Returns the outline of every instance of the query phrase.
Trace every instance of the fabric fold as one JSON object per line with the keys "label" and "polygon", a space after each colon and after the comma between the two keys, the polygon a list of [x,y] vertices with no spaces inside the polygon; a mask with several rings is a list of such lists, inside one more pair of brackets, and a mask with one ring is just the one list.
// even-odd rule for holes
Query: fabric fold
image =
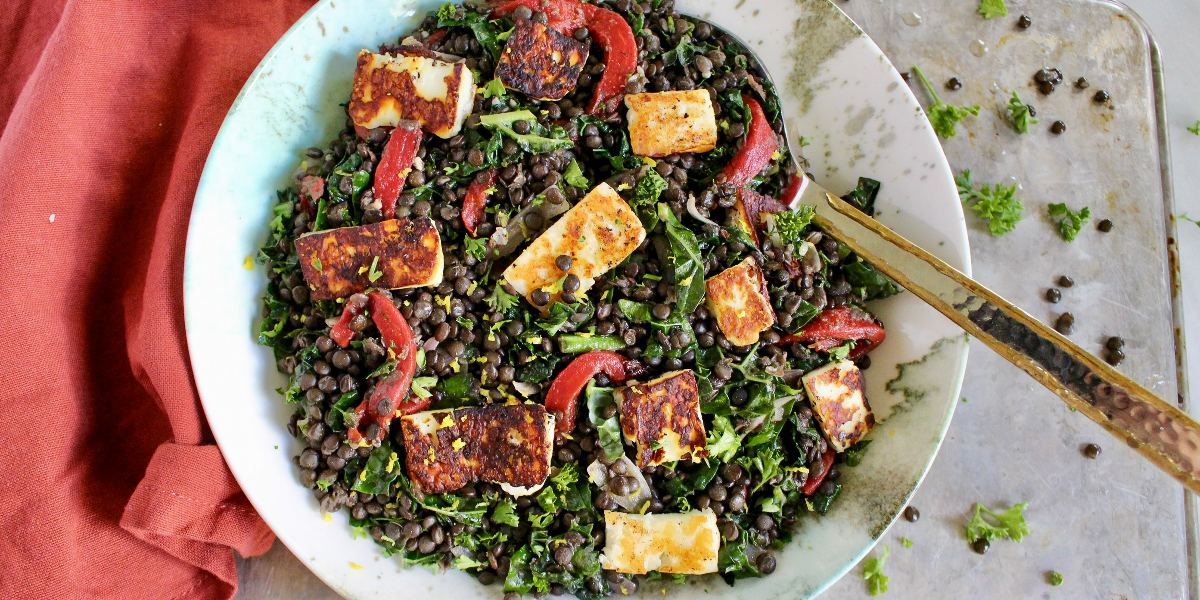
{"label": "fabric fold", "polygon": [[242,493],[212,439],[192,379],[183,318],[182,287],[187,230],[195,191],[211,144],[232,102],[259,61],[314,0],[0,0],[0,165],[6,177],[0,200],[0,323],[1,401],[8,417],[0,420],[0,577],[0,597],[6,600],[177,599],[227,600],[237,591],[234,551],[249,556],[267,551],[274,537]]}

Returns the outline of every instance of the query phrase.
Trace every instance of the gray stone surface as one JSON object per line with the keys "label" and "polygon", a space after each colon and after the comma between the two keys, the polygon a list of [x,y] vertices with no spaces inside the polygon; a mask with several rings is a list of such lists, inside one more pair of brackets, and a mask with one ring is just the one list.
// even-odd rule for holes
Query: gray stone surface
{"label": "gray stone surface", "polygon": [[[966,83],[960,92],[937,91],[947,103],[983,105],[982,115],[960,126],[960,136],[944,144],[955,169],[971,168],[979,181],[1022,183],[1027,215],[1017,230],[1001,239],[991,238],[977,220],[969,219],[976,277],[1036,316],[1049,320],[1065,309],[1079,317],[1075,340],[1098,351],[1104,335],[1121,334],[1130,345],[1123,371],[1164,395],[1175,394],[1162,260],[1162,214],[1151,91],[1137,26],[1108,6],[1077,0],[1009,0],[1010,17],[986,22],[975,14],[975,0],[854,0],[837,3],[869,33],[902,71],[916,61],[938,87],[954,74]],[[974,342],[961,404],[939,456],[913,503],[923,511],[919,523],[898,522],[880,544],[890,546],[888,598],[1073,598],[1117,599],[1190,597],[1183,489],[982,345]],[[1197,0],[1142,0],[1128,2],[1148,19],[1165,53],[1178,211],[1200,216],[1200,202],[1192,190],[1200,176],[1188,166],[1200,158],[1200,142],[1183,129],[1200,117],[1194,98],[1200,84]],[[278,543],[266,556],[239,561],[240,600],[338,598]],[[995,507],[1026,501],[1032,533],[1020,544],[998,541],[984,557],[971,552],[961,532],[976,501]],[[1073,245],[1057,241],[1043,211],[1047,201],[1091,206],[1097,218],[1113,217],[1119,227],[1104,237],[1088,226]],[[1030,76],[1040,67],[1059,67],[1070,80],[1082,75],[1113,94],[1115,110],[1104,112],[1065,85],[1047,99],[1028,86]],[[1200,296],[1188,284],[1200,270],[1200,227],[1180,222],[1185,301],[1194,341],[1200,333]],[[1013,89],[1038,108],[1041,122],[1030,135],[1016,137],[997,112]],[[822,598],[861,598],[867,595],[857,566]],[[1040,294],[1064,272],[1078,281],[1058,306],[1044,303]],[[1097,461],[1083,459],[1079,448],[1092,441],[1104,447]],[[1022,11],[1034,17],[1034,28],[1018,33],[1011,25]],[[1058,117],[1067,122],[1067,134],[1054,138],[1045,130]],[[968,52],[972,40],[983,39],[990,51],[981,58]],[[1051,588],[1044,578],[1050,569],[1062,572],[1066,583]],[[1200,355],[1192,348],[1192,381],[1200,371]],[[902,536],[915,542],[909,550],[900,545]]]}

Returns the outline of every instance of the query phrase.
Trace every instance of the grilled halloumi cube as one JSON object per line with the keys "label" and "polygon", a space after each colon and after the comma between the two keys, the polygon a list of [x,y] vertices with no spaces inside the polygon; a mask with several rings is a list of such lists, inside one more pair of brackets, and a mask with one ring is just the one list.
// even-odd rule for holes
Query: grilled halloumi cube
{"label": "grilled halloumi cube", "polygon": [[356,125],[369,129],[386,126],[394,126],[402,120],[419,121],[426,130],[442,138],[448,138],[458,134],[464,121],[472,110],[476,88],[472,72],[464,63],[453,63],[420,54],[375,54],[363,49],[358,57],[349,109],[349,114]]}
{"label": "grilled halloumi cube", "polygon": [[759,333],[769,328],[775,320],[762,271],[752,258],[748,257],[742,262],[706,280],[706,304],[709,310],[716,315],[720,330],[733,345],[743,346],[754,344],[759,340]]}
{"label": "grilled halloumi cube", "polygon": [[670,514],[637,514],[605,511],[605,548],[600,560],[603,568],[629,574],[643,574],[653,571],[676,574],[701,574],[717,572],[720,536],[716,523],[716,516],[709,508],[704,510]]}
{"label": "grilled halloumi cube", "polygon": [[518,90],[529,96],[543,100],[560,100],[575,87],[589,54],[589,47],[542,24],[531,20],[517,19],[495,69],[495,73],[507,87]]}
{"label": "grilled halloumi cube", "polygon": [[616,390],[614,397],[621,413],[620,421],[625,438],[636,445],[637,465],[642,468],[687,459],[697,462],[707,456],[705,430],[701,415],[697,381],[691,369],[667,373],[649,382],[630,385]]}
{"label": "grilled halloumi cube", "polygon": [[859,441],[868,433],[875,423],[874,416],[866,400],[860,370],[850,361],[845,360],[831,363],[804,375],[802,382],[825,435],[836,452],[842,452]]}
{"label": "grilled halloumi cube", "polygon": [[[519,294],[528,298],[533,291],[550,286],[569,273],[574,273],[581,281],[576,295],[581,296],[594,284],[595,278],[600,276],[622,261],[637,248],[645,238],[646,232],[636,214],[609,184],[601,183],[530,244],[504,272],[504,277]],[[557,268],[556,260],[561,254],[572,257],[572,266],[567,272]],[[545,313],[561,296],[561,291],[551,291],[551,301],[541,308]]]}
{"label": "grilled halloumi cube", "polygon": [[676,153],[712,151],[717,145],[717,126],[711,98],[706,90],[702,88],[695,90],[632,94],[625,97],[631,146],[634,153],[641,156],[660,157]]}
{"label": "grilled halloumi cube", "polygon": [[420,218],[415,220],[397,219],[355,227],[347,227],[307,234],[294,241],[303,275],[311,290],[311,297],[316,300],[345,297],[371,287],[391,289],[436,285],[442,282],[444,262],[439,233],[430,218]]}
{"label": "grilled halloumi cube", "polygon": [[406,469],[409,477],[428,493],[443,493],[456,490],[471,482],[482,481],[499,483],[507,489],[530,492],[543,484],[549,473],[555,423],[555,418],[539,404],[514,404],[510,405],[488,405],[448,410],[428,411],[402,416],[400,420],[406,452]]}

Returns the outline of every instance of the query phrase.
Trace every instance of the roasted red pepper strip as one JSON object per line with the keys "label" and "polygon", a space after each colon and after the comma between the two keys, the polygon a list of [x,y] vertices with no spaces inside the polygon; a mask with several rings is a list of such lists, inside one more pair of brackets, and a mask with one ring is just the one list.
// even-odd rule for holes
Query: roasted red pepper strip
{"label": "roasted red pepper strip", "polygon": [[624,97],[628,79],[636,71],[638,51],[635,38],[631,28],[622,16],[610,10],[588,5],[584,5],[590,8],[588,29],[592,36],[603,47],[605,69],[599,82],[595,85],[592,98],[587,111],[592,114],[602,114],[615,111]]}
{"label": "roasted red pepper strip", "polygon": [[323,196],[325,188],[325,180],[319,176],[313,175],[306,175],[302,180],[300,186],[301,205],[300,207],[301,211],[309,214],[313,214],[317,205],[317,200]]}
{"label": "roasted red pepper strip", "polygon": [[849,307],[839,307],[824,311],[802,328],[798,334],[782,336],[779,344],[786,345],[798,342],[811,342],[810,348],[820,351],[827,351],[838,346],[847,341],[858,342],[846,357],[851,360],[858,359],[880,344],[886,338],[886,331],[870,315],[860,310]]}
{"label": "roasted red pepper strip", "polygon": [[810,471],[809,476],[801,491],[807,496],[811,496],[815,494],[817,490],[828,474],[834,462],[836,455],[835,451],[831,448],[827,448],[825,452],[820,455],[819,460],[819,465],[814,465],[818,470],[814,472]]}
{"label": "roasted red pepper strip", "polygon": [[428,48],[432,48],[438,44],[447,34],[449,30],[448,28],[439,28],[434,31],[426,38],[419,40],[422,46]]}
{"label": "roasted red pepper strip", "polygon": [[341,316],[338,321],[331,329],[329,336],[333,341],[343,348],[347,347],[352,338],[354,333],[349,327],[349,325],[353,318],[361,313],[366,306],[353,301],[354,295],[346,302]]}
{"label": "roasted red pepper strip", "polygon": [[770,126],[759,103],[746,93],[742,99],[751,112],[751,120],[744,143],[720,174],[719,179],[739,187],[743,186],[757,176],[768,164],[777,149],[775,133]]}
{"label": "roasted red pepper strip", "polygon": [[626,359],[617,353],[597,350],[585,353],[577,357],[556,377],[547,393],[545,404],[547,410],[556,411],[562,414],[562,418],[556,422],[556,431],[562,433],[569,432],[574,426],[577,407],[577,397],[592,378],[603,370],[613,382],[623,382],[627,376],[625,365]]}
{"label": "roasted red pepper strip", "polygon": [[638,51],[633,31],[621,15],[611,10],[573,0],[511,0],[497,6],[492,13],[493,18],[501,16],[520,6],[547,13],[547,26],[565,35],[572,35],[576,29],[584,26],[603,49],[605,69],[599,82],[595,85],[593,95],[588,107],[589,114],[600,114],[615,111],[625,94],[625,86],[630,76],[636,71]]}
{"label": "roasted red pepper strip", "polygon": [[[416,370],[416,345],[410,326],[388,296],[378,291],[371,291],[368,295],[373,321],[380,331],[389,358],[395,358],[399,360],[394,370],[376,385],[371,395],[354,410],[358,418],[356,426],[348,431],[349,442],[358,443],[378,444],[386,433],[397,410],[402,414],[412,414],[426,409],[430,403],[430,398],[416,398],[406,399],[410,393],[412,380]],[[380,425],[380,436],[367,440],[366,431],[371,422]]]}
{"label": "roasted red pepper strip", "polygon": [[740,188],[736,194],[744,217],[751,230],[746,232],[753,242],[757,245],[759,241],[758,231],[766,229],[762,218],[762,214],[773,214],[788,211],[788,207],[775,199],[747,188]]}
{"label": "roasted red pepper strip", "polygon": [[519,6],[525,6],[536,12],[544,12],[547,16],[547,26],[565,35],[572,35],[576,29],[586,26],[589,16],[588,11],[597,8],[574,0],[510,0],[499,4],[493,10],[491,15],[494,19],[509,13]]}
{"label": "roasted red pepper strip", "polygon": [[790,209],[795,208],[793,205],[798,198],[803,188],[804,179],[804,175],[800,173],[793,174],[788,186],[782,194],[779,201],[784,205]]}
{"label": "roasted red pepper strip", "polygon": [[391,136],[383,152],[374,174],[373,194],[375,199],[380,202],[384,219],[391,219],[395,217],[396,202],[402,190],[409,171],[412,167],[422,138],[422,132],[418,123],[410,121],[402,121],[392,132]]}
{"label": "roasted red pepper strip", "polygon": [[470,186],[464,199],[461,212],[464,225],[473,238],[476,233],[476,228],[483,219],[485,210],[486,200],[491,195],[496,176],[497,170],[493,167],[477,174]]}

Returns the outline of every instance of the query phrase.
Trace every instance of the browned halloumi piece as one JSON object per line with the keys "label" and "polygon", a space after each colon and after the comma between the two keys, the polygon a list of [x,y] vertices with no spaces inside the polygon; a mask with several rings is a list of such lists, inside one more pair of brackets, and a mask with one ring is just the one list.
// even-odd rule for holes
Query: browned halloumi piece
{"label": "browned halloumi piece", "polygon": [[720,537],[715,513],[709,508],[698,511],[663,514],[629,514],[605,510],[606,534],[606,545],[600,560],[603,567],[620,573],[643,574],[653,571],[676,574],[698,574],[717,572]]}
{"label": "browned halloumi piece", "polygon": [[814,411],[830,444],[836,452],[843,452],[863,438],[875,424],[874,416],[866,400],[861,372],[851,361],[844,360],[828,364],[804,375],[802,381]]}
{"label": "browned halloumi piece", "polygon": [[[294,241],[303,275],[311,290],[311,298],[318,300],[345,297],[372,287],[391,289],[441,284],[444,264],[440,235],[429,217],[414,220],[396,219],[362,226],[341,228],[307,234]],[[371,277],[376,274],[380,275],[372,282]]]}
{"label": "browned halloumi piece", "polygon": [[453,63],[414,52],[396,54],[375,54],[363,49],[358,57],[348,112],[355,124],[368,129],[396,125],[402,120],[418,121],[428,131],[442,138],[448,138],[458,134],[464,121],[472,110],[476,88],[471,70],[463,62]]}
{"label": "browned halloumi piece", "polygon": [[678,153],[712,151],[717,145],[717,126],[711,98],[704,88],[694,90],[658,92],[626,95],[625,100],[631,145],[633,153],[642,156],[660,157]]}
{"label": "browned halloumi piece", "polygon": [[560,100],[575,87],[589,54],[589,47],[542,24],[531,20],[517,19],[495,69],[495,73],[506,86],[542,100]]}
{"label": "browned halloumi piece", "polygon": [[627,440],[636,443],[637,465],[642,468],[682,460],[697,462],[707,456],[705,430],[701,415],[697,381],[691,369],[667,373],[651,381],[619,388],[614,395],[621,414],[620,420],[623,433]]}
{"label": "browned halloumi piece", "polygon": [[533,488],[542,485],[549,474],[555,424],[555,418],[539,404],[514,404],[510,405],[487,405],[448,410],[429,411],[402,416],[400,420],[406,452],[406,468],[409,477],[427,493],[444,493],[454,491],[471,482],[486,481],[519,488]]}
{"label": "browned halloumi piece", "polygon": [[706,304],[709,310],[716,315],[720,330],[733,345],[743,346],[754,344],[759,340],[759,334],[770,327],[776,321],[762,272],[752,258],[748,257],[740,263],[711,278],[706,280]]}
{"label": "browned halloumi piece", "polygon": [[[608,183],[601,183],[523,250],[519,257],[504,271],[504,277],[519,294],[527,298],[535,290],[552,285],[569,273],[574,273],[581,281],[576,295],[581,297],[594,283],[597,278],[621,262],[635,250],[645,238],[646,232],[636,214]],[[557,268],[556,260],[561,254],[572,257],[572,266],[567,272]],[[561,292],[555,290],[551,295],[551,301],[542,308],[543,313],[561,297]]]}

